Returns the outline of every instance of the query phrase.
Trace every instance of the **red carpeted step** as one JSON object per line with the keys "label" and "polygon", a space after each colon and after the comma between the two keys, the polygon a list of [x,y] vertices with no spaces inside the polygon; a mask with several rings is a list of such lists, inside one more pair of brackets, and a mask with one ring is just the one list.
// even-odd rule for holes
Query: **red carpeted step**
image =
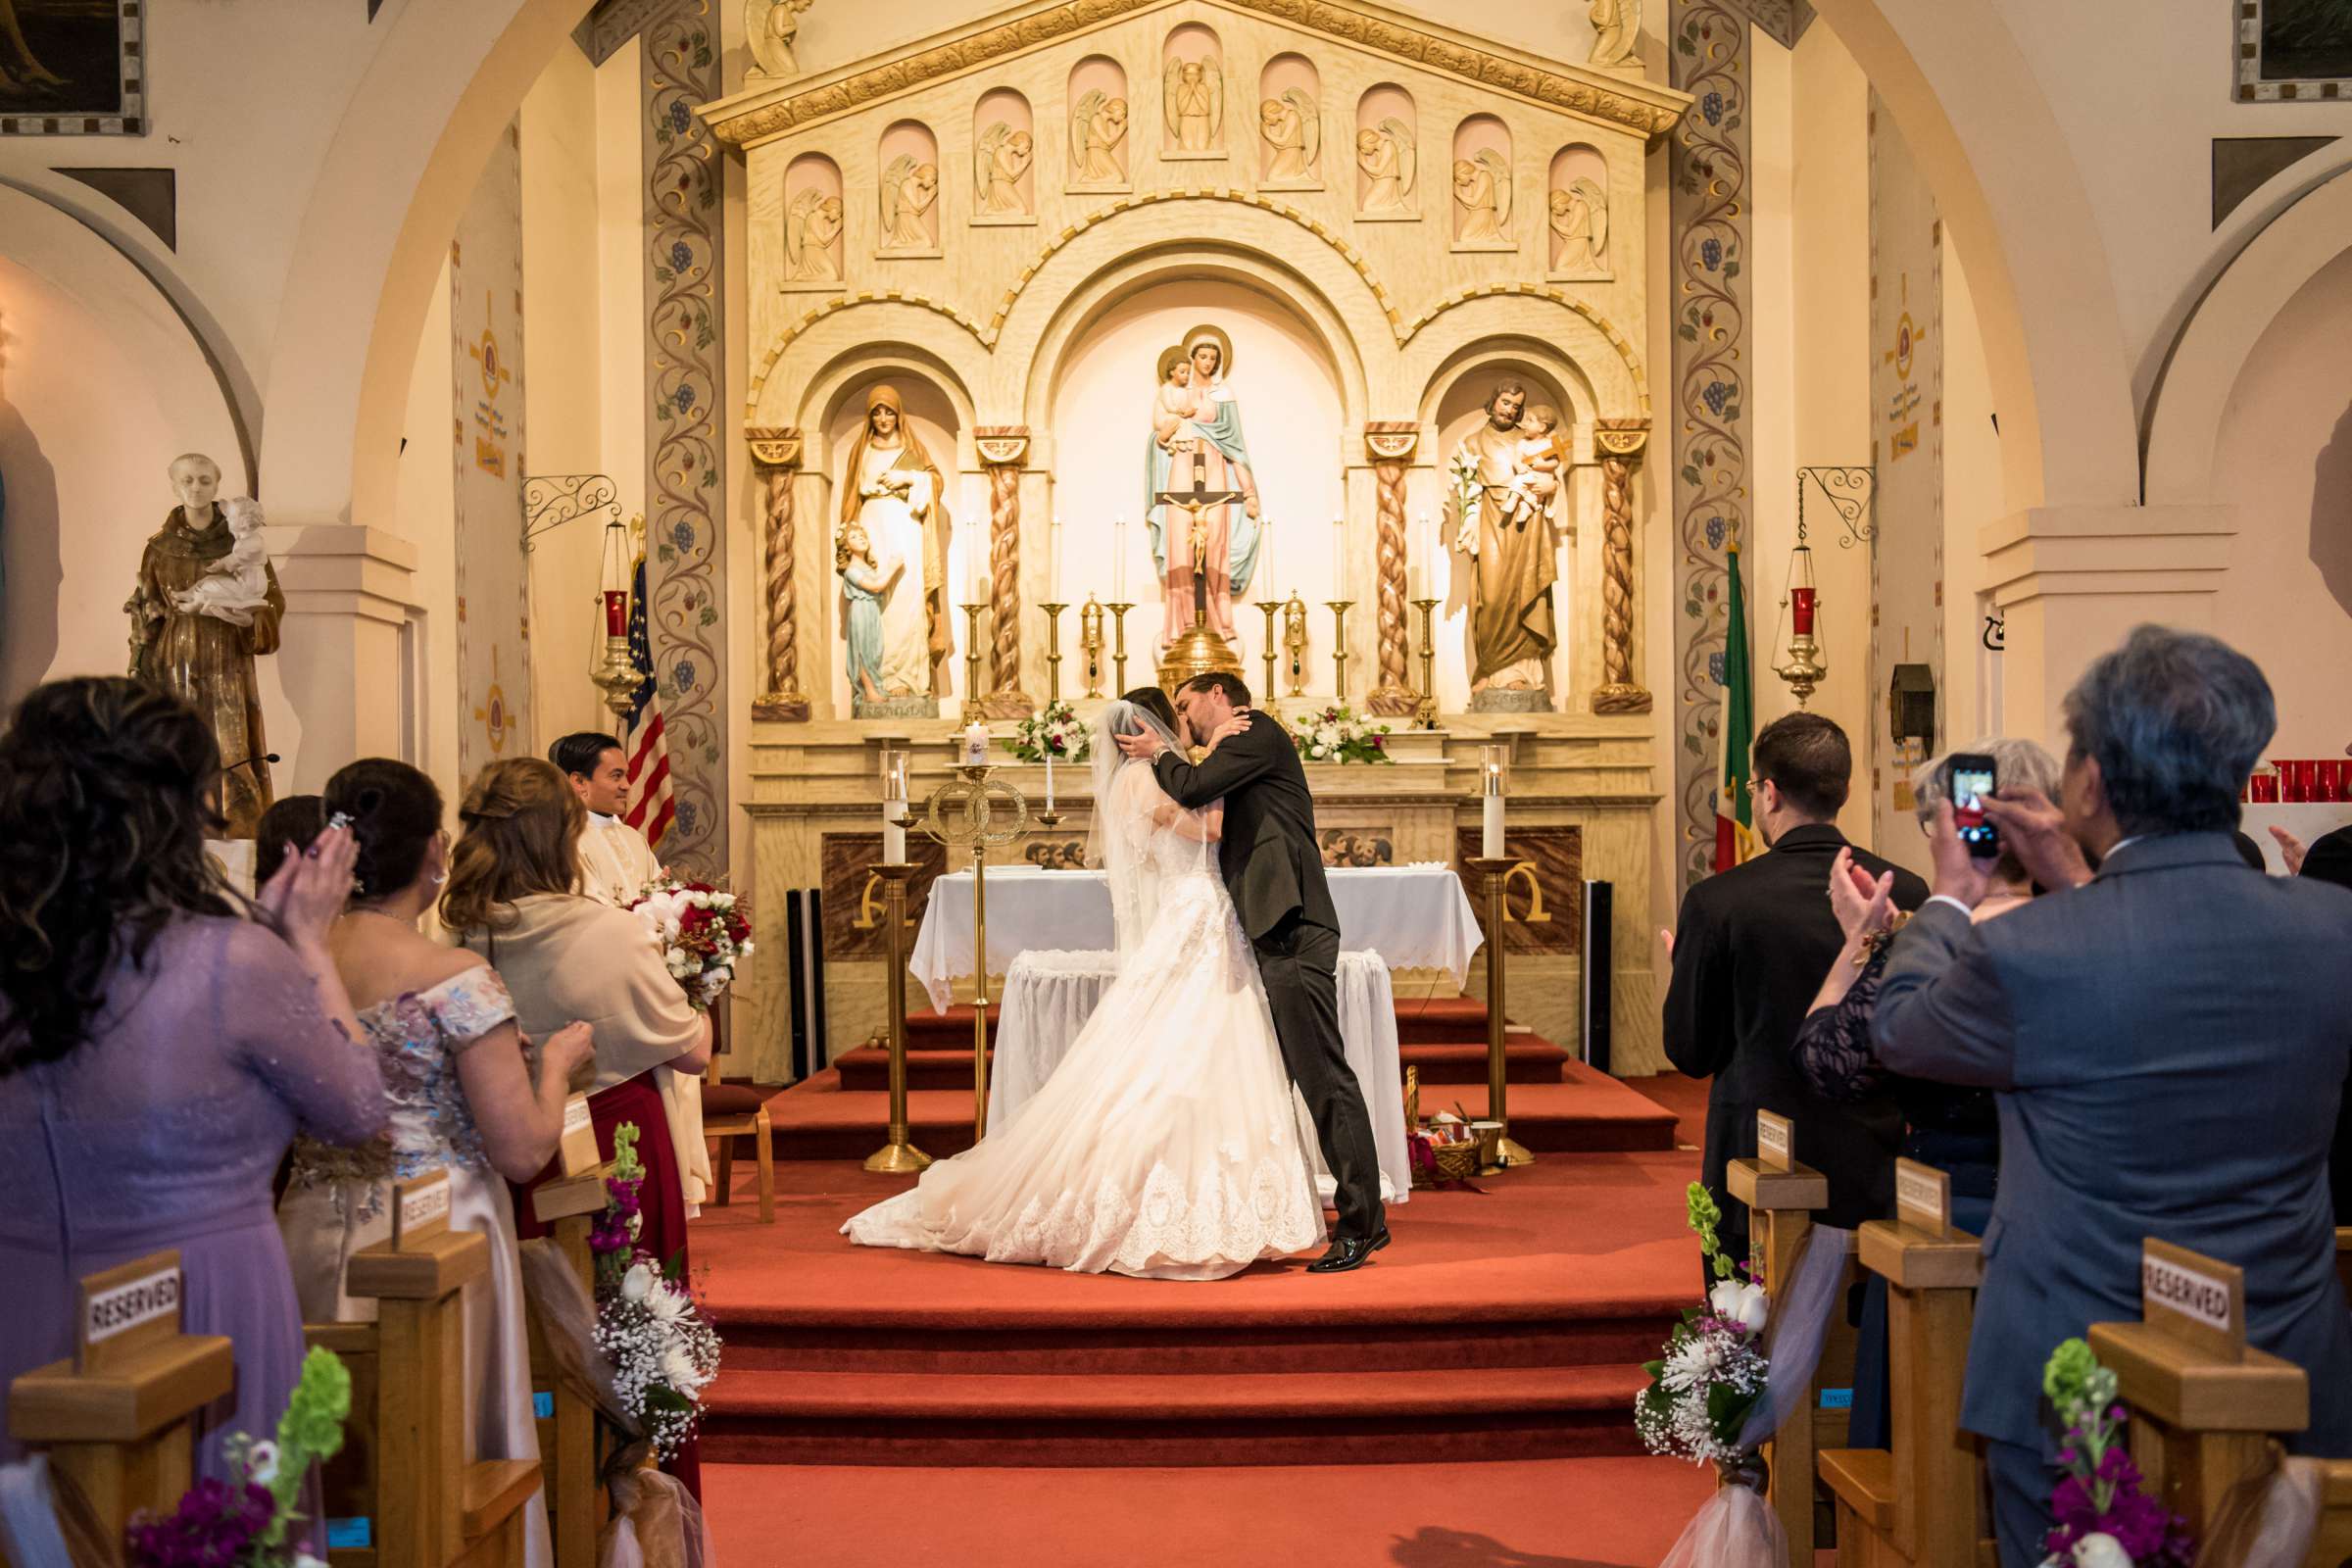
{"label": "red carpeted step", "polygon": [[1449,998],[1398,998],[1396,1003],[1399,1040],[1405,1044],[1485,1044],[1488,1037],[1488,1011],[1482,999],[1462,996]]}
{"label": "red carpeted step", "polygon": [[1437,1454],[1526,1457],[1639,1452],[1628,1417],[1632,1401],[1646,1382],[1638,1365],[1377,1372],[1191,1376],[729,1371],[710,1390],[703,1431],[703,1455],[710,1462],[823,1460],[889,1464],[1168,1465],[1400,1460]]}
{"label": "red carpeted step", "polygon": [[[1484,1084],[1488,1077],[1488,1048],[1483,1037],[1476,1043],[1404,1044],[1400,1049],[1400,1065],[1418,1068],[1423,1085]],[[907,1082],[910,1090],[968,1090],[972,1082],[972,1049],[968,1036],[950,1047],[907,1050]],[[1557,1046],[1532,1033],[1514,1033],[1505,1044],[1506,1069],[1511,1084],[1559,1083],[1570,1054]],[[888,1086],[888,1051],[877,1047],[859,1047],[834,1061],[844,1091],[885,1093]]]}

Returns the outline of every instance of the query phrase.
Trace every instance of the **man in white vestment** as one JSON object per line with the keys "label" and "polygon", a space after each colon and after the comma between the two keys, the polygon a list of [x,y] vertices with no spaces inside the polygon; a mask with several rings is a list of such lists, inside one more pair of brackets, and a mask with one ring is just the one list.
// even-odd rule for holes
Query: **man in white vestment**
{"label": "man in white vestment", "polygon": [[[549,760],[565,775],[588,813],[579,844],[579,892],[600,903],[626,909],[666,874],[643,834],[623,820],[629,792],[625,753],[617,737],[600,732],[577,732],[559,739],[548,752]],[[713,1178],[702,1126],[701,1080],[657,1066],[653,1076],[662,1098],[678,1158],[688,1217],[694,1216]]]}

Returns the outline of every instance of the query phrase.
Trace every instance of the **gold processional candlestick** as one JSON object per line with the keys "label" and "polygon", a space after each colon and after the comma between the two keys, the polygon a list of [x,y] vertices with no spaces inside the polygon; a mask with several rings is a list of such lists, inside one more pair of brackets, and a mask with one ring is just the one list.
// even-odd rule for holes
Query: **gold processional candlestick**
{"label": "gold processional candlestick", "polygon": [[1533,1163],[1533,1154],[1508,1136],[1505,998],[1505,880],[1518,861],[1507,856],[1496,858],[1467,857],[1464,863],[1484,878],[1487,892],[1486,935],[1490,1102],[1487,1118],[1500,1125],[1497,1147],[1498,1164],[1508,1167]]}
{"label": "gold processional candlestick", "polygon": [[1291,683],[1291,697],[1302,696],[1304,653],[1307,641],[1307,607],[1295,591],[1283,608],[1285,622],[1284,644],[1287,667]]}
{"label": "gold processional candlestick", "polygon": [[1265,617],[1265,634],[1263,648],[1265,674],[1262,692],[1264,699],[1270,703],[1280,695],[1276,677],[1276,666],[1280,642],[1277,619],[1284,608],[1281,600],[1270,600],[1256,602],[1254,607],[1261,611]]}
{"label": "gold processional candlestick", "polygon": [[1434,610],[1439,603],[1438,599],[1417,599],[1410,602],[1420,612],[1421,637],[1419,651],[1421,673],[1416,718],[1419,728],[1434,730],[1437,726],[1437,706],[1434,693],[1434,652],[1433,623]]}
{"label": "gold processional candlestick", "polygon": [[965,695],[962,716],[966,722],[984,721],[980,683],[981,647],[980,622],[985,604],[967,603],[961,606],[967,617],[966,666]]}
{"label": "gold processional candlestick", "polygon": [[1103,624],[1103,608],[1091,593],[1088,602],[1080,609],[1081,647],[1085,657],[1086,684],[1085,694],[1089,699],[1102,697],[1101,682],[1104,645]]}
{"label": "gold processional candlestick", "polygon": [[1113,628],[1113,662],[1115,672],[1115,689],[1122,694],[1128,689],[1126,671],[1127,656],[1123,616],[1134,605],[1130,602],[1115,602],[1103,608],[1111,613]]}
{"label": "gold processional candlestick", "polygon": [[1018,839],[1029,816],[1026,799],[1012,785],[995,777],[992,764],[956,765],[956,777],[936,790],[926,803],[924,826],[928,836],[951,849],[969,848],[972,856],[974,929],[974,1032],[975,1144],[985,1139],[988,1103],[989,1049],[987,1010],[989,1004],[988,951],[985,918],[985,865],[988,847]]}
{"label": "gold processional candlestick", "polygon": [[[905,938],[906,884],[914,868],[911,863],[883,861],[871,867],[884,884],[886,929],[888,933],[889,1122],[888,1143],[863,1162],[867,1171],[899,1174],[919,1172],[932,1163],[932,1158],[910,1144],[906,1096],[906,973]],[[915,824],[915,818],[901,815],[892,824],[902,829]]]}
{"label": "gold processional candlestick", "polygon": [[1347,700],[1347,665],[1348,658],[1345,635],[1345,613],[1352,605],[1352,601],[1325,602],[1335,615],[1335,645],[1333,654],[1335,664],[1335,702],[1344,706]]}
{"label": "gold processional candlestick", "polygon": [[1059,701],[1058,668],[1061,659],[1058,642],[1058,615],[1068,607],[1066,603],[1045,603],[1038,607],[1047,615],[1048,651],[1047,655],[1048,676],[1048,707]]}

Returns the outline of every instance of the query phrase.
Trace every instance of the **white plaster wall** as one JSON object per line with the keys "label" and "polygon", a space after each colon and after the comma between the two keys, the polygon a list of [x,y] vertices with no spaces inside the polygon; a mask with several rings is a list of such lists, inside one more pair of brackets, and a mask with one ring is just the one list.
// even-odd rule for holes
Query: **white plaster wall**
{"label": "white plaster wall", "polygon": [[453,438],[450,270],[445,262],[437,280],[413,368],[403,422],[403,444],[398,465],[399,504],[388,526],[414,545],[419,558],[412,588],[422,607],[424,679],[421,721],[424,760],[418,764],[437,781],[453,815],[465,783],[459,772],[458,608],[455,580],[455,489]]}
{"label": "white plaster wall", "polygon": [[2346,345],[2352,342],[2352,248],[2305,283],[2265,333],[2229,398],[2216,479],[2236,504],[2238,528],[2211,629],[2260,662],[2278,697],[2280,725],[2270,755],[2288,758],[2334,757],[2352,737],[2341,674],[2352,665],[2352,389],[2344,370]]}

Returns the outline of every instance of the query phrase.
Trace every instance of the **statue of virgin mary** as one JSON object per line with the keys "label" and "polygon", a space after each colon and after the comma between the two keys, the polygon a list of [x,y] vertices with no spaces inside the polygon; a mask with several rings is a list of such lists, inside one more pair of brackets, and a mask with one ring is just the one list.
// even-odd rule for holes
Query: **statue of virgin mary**
{"label": "statue of virgin mary", "polygon": [[[901,396],[888,384],[878,384],[867,393],[864,430],[854,440],[843,474],[835,568],[862,594],[879,602],[879,646],[869,634],[850,637],[854,711],[862,717],[888,707],[891,716],[913,716],[912,709],[926,707],[934,712],[946,662],[953,650],[952,625],[946,608],[946,546],[950,524],[942,474],[906,419]],[[853,529],[861,548],[852,549]]]}
{"label": "statue of virgin mary", "polygon": [[[1206,576],[1209,626],[1229,641],[1235,636],[1230,605],[1250,588],[1262,531],[1258,490],[1244,436],[1239,400],[1228,378],[1231,363],[1230,338],[1220,328],[1202,325],[1187,335],[1180,351],[1162,355],[1153,424],[1147,438],[1147,494],[1144,511],[1148,536],[1163,590],[1162,653],[1194,620],[1194,562],[1192,558],[1192,516],[1187,511],[1160,501],[1173,470],[1183,474],[1182,488],[1192,488],[1196,476],[1206,492],[1240,492],[1243,504],[1211,507],[1202,514],[1207,526],[1202,562]],[[1178,465],[1180,444],[1197,446],[1193,463]]]}

